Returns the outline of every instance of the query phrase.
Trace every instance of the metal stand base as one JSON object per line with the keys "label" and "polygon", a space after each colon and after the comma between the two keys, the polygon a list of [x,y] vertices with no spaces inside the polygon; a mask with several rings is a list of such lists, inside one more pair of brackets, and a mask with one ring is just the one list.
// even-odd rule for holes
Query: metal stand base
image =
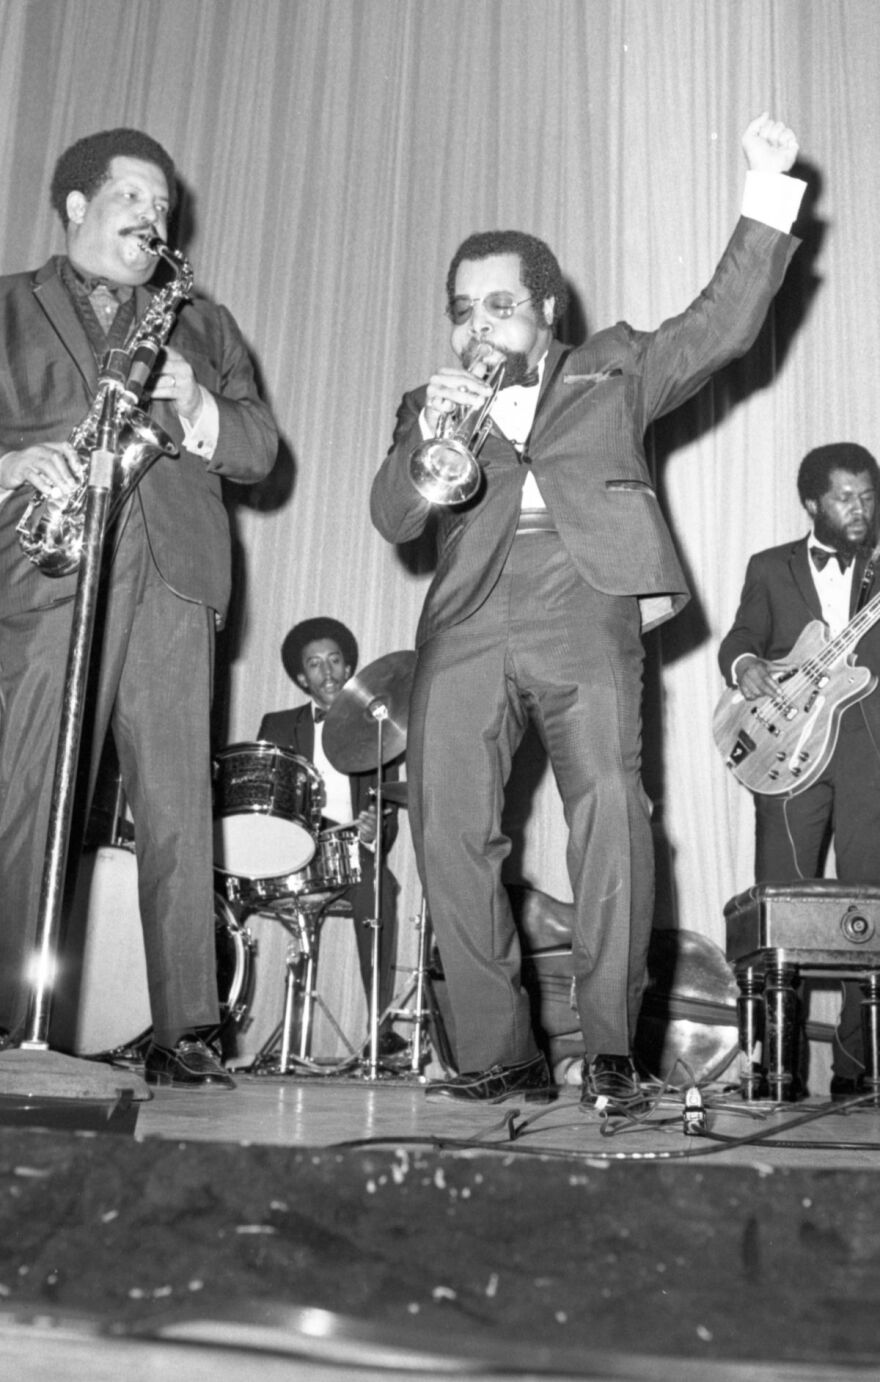
{"label": "metal stand base", "polygon": [[402,996],[395,999],[383,1015],[382,1021],[389,1017],[412,1024],[413,1032],[408,1075],[421,1076],[432,1050],[447,1076],[455,1073],[456,1068],[442,1015],[433,988],[430,967],[430,923],[424,898],[416,924],[418,936],[416,968],[411,972],[409,984]]}
{"label": "metal stand base", "polygon": [[[282,1018],[245,1072],[257,1076],[345,1077],[367,1081],[423,1080],[423,1072],[433,1053],[447,1075],[455,1072],[455,1064],[443,1019],[432,985],[430,969],[430,923],[423,900],[417,923],[417,961],[403,992],[395,997],[379,1018],[380,1027],[388,1018],[413,1025],[407,1066],[381,1057],[373,1064],[368,1053],[369,1037],[365,1038],[361,1053],[355,1052],[336,1019],[315,988],[321,922],[334,899],[329,899],[316,908],[291,900],[269,913],[291,933],[285,968],[285,998]],[[311,1047],[315,1010],[320,1008],[351,1055],[340,1059],[323,1061],[312,1056]]]}
{"label": "metal stand base", "polygon": [[285,993],[282,1019],[257,1053],[247,1073],[258,1075],[284,1075],[302,1073],[328,1073],[326,1069],[310,1057],[315,1009],[320,1008],[344,1044],[350,1046],[338,1022],[316,990],[317,967],[321,926],[326,912],[342,892],[311,905],[307,898],[286,900],[280,907],[272,908],[268,914],[281,923],[291,936],[285,963]]}

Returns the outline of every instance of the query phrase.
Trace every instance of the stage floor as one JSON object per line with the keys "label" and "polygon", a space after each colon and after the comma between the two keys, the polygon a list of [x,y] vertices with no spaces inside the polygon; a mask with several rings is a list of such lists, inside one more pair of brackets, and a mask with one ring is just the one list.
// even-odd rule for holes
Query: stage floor
{"label": "stage floor", "polygon": [[668,1089],[649,1112],[637,1120],[608,1119],[579,1106],[579,1086],[562,1086],[548,1104],[514,1098],[497,1105],[431,1098],[429,1081],[406,1072],[391,1074],[380,1071],[371,1079],[367,1065],[353,1073],[235,1074],[237,1089],[228,1093],[206,1091],[197,1095],[157,1089],[152,1100],[141,1104],[135,1136],[140,1140],[155,1138],[325,1148],[340,1146],[415,1147],[448,1152],[480,1150],[554,1154],[576,1162],[579,1157],[627,1161],[698,1162],[702,1165],[753,1166],[770,1158],[774,1166],[880,1170],[880,1111],[864,1100],[836,1106],[817,1098],[781,1106],[762,1101],[746,1105],[734,1088],[719,1083],[704,1090],[706,1137],[684,1133],[684,1092]]}
{"label": "stage floor", "polygon": [[75,1106],[48,1132],[14,1117],[13,1100],[0,1101],[0,1300],[0,1355],[9,1377],[151,1380],[414,1377],[562,1377],[678,1379],[836,1378],[880,1375],[880,1180],[880,1110],[860,1104],[833,1107],[814,1099],[783,1108],[744,1102],[720,1085],[705,1090],[705,1133],[685,1134],[682,1094],[668,1092],[647,1117],[633,1124],[579,1109],[577,1087],[564,1087],[549,1105],[516,1100],[485,1106],[436,1101],[415,1076],[350,1073],[238,1074],[235,1091],[156,1091],[102,1129]]}

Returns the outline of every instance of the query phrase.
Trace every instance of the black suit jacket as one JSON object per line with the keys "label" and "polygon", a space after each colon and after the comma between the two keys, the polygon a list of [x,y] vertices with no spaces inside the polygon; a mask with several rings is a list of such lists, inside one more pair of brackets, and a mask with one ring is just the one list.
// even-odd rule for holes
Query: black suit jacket
{"label": "black suit jacket", "polygon": [[[749,560],[739,606],[732,626],[719,647],[719,664],[725,680],[733,685],[732,668],[737,658],[748,652],[771,662],[786,658],[809,621],[822,619],[821,606],[811,572],[807,537],[756,553]],[[841,722],[843,728],[852,723],[854,715],[865,715],[876,741],[880,743],[880,692],[876,689],[864,699],[844,712]],[[857,645],[856,660],[880,677],[880,624],[875,624]],[[864,557],[857,557],[853,577],[850,616],[855,613],[866,563]],[[877,594],[878,585],[875,580],[869,595]]]}
{"label": "black suit jacket", "polygon": [[[228,521],[221,497],[221,476],[240,482],[258,481],[272,468],[277,450],[277,430],[267,406],[260,400],[249,355],[240,331],[228,310],[198,297],[180,310],[168,341],[190,361],[198,381],[214,395],[219,411],[219,441],[210,463],[183,449],[183,430],[175,409],[165,402],[151,405],[148,412],[181,448],[179,457],[159,457],[135,490],[143,510],[153,558],[166,584],[185,598],[225,612],[230,589],[230,546]],[[0,454],[41,441],[66,439],[87,417],[97,386],[97,365],[85,331],[58,272],[60,260],[54,258],[37,271],[0,277]],[[52,580],[36,569],[22,554],[15,529],[31,492],[24,486],[0,504],[0,615],[44,607],[74,595],[77,575]],[[135,290],[136,314],[141,319],[155,290],[146,287]]]}

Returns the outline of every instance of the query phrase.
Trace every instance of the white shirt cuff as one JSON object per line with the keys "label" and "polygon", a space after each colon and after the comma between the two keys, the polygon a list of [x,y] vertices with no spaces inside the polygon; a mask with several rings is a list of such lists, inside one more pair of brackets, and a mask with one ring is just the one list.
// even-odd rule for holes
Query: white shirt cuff
{"label": "white shirt cuff", "polygon": [[752,653],[744,653],[737,656],[731,666],[730,674],[733,685],[738,687],[739,681],[739,674],[737,670],[746,658],[754,660],[759,655]]}
{"label": "white shirt cuff", "polygon": [[766,224],[787,234],[797,217],[807,182],[785,174],[754,170],[747,170],[742,205],[742,215]]}
{"label": "white shirt cuff", "polygon": [[217,446],[219,435],[219,412],[216,401],[211,393],[201,385],[202,406],[193,424],[181,417],[184,436],[184,445],[187,450],[200,456],[207,462],[212,459]]}

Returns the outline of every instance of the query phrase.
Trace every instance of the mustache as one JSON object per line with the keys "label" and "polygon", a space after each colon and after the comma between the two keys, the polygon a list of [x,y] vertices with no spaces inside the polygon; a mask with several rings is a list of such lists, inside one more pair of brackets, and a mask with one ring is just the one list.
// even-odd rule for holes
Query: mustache
{"label": "mustache", "polygon": [[165,243],[156,226],[150,223],[140,225],[128,226],[121,229],[119,233],[121,237],[136,237],[142,240],[150,240],[154,239]]}

